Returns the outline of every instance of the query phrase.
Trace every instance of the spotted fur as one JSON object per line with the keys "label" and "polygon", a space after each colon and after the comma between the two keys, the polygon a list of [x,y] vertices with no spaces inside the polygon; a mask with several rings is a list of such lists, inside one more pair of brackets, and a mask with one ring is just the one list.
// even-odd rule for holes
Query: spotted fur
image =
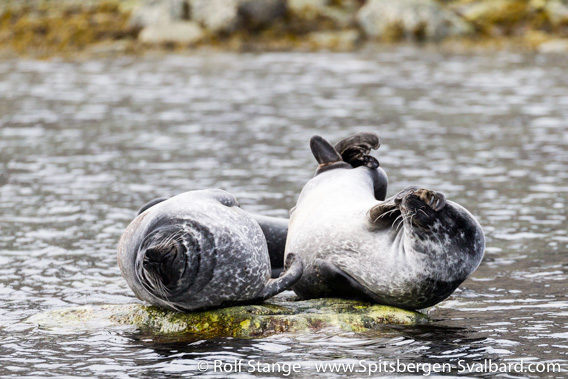
{"label": "spotted fur", "polygon": [[304,261],[304,275],[292,288],[302,298],[315,298],[341,295],[362,298],[407,309],[418,309],[431,306],[448,297],[478,266],[483,256],[485,241],[481,226],[467,210],[454,202],[448,201],[440,194],[425,189],[410,187],[385,201],[377,200],[373,169],[365,166],[347,167],[338,165],[334,168],[320,172],[304,186],[290,220],[286,249],[286,253],[297,252]]}
{"label": "spotted fur", "polygon": [[213,308],[236,304],[245,304],[259,302],[290,287],[301,275],[301,262],[292,258],[288,263],[292,268],[276,279],[270,279],[271,269],[266,239],[258,223],[246,212],[239,208],[237,200],[227,192],[219,190],[204,190],[187,192],[144,208],[128,227],[121,238],[118,248],[118,261],[123,276],[137,297],[154,305],[178,311],[188,311]]}

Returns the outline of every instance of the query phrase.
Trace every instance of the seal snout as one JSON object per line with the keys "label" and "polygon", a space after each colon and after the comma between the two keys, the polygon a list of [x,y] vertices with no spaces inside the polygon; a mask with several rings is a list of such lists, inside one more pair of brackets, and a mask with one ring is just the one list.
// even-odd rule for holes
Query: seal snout
{"label": "seal snout", "polygon": [[170,288],[175,286],[183,275],[186,263],[186,258],[183,245],[177,241],[173,240],[169,244],[153,246],[147,248],[144,254],[142,265],[145,272],[152,278],[161,282],[165,287]]}

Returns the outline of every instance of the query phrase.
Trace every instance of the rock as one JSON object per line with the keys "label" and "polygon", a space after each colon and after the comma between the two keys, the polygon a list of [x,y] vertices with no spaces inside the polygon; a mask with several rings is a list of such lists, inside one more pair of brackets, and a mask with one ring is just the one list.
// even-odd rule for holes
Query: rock
{"label": "rock", "polygon": [[305,21],[328,20],[332,22],[337,27],[342,28],[355,26],[355,16],[360,7],[359,1],[353,0],[342,0],[338,1],[322,0],[288,0],[288,11],[295,17]]}
{"label": "rock", "polygon": [[205,28],[214,33],[229,32],[233,30],[237,27],[239,19],[238,14],[238,8],[239,4],[238,0],[189,0],[191,19],[198,22],[204,26]]}
{"label": "rock", "polygon": [[318,17],[324,12],[328,5],[329,0],[288,0],[288,7],[289,11],[300,18],[307,20],[314,20]]}
{"label": "rock", "polygon": [[453,12],[444,8],[437,0],[399,0],[395,1],[385,0],[370,0],[360,10],[357,15],[357,19],[361,27],[368,36],[379,39],[390,41],[402,38],[414,40],[440,40],[445,37],[467,34],[471,32],[471,27]]}
{"label": "rock", "polygon": [[347,30],[343,31],[317,32],[308,33],[307,38],[313,49],[328,49],[336,51],[350,51],[354,50],[361,39],[361,35],[359,31],[355,30]]}
{"label": "rock", "polygon": [[160,0],[146,0],[141,4],[133,9],[130,20],[131,25],[142,28],[151,25],[161,25],[173,22],[185,20],[189,20],[189,6],[186,0],[170,0],[166,1]]}
{"label": "rock", "polygon": [[238,13],[241,19],[241,22],[246,29],[254,29],[268,25],[275,20],[286,15],[286,4],[285,0],[240,0],[239,2]]}
{"label": "rock", "polygon": [[554,39],[556,40],[551,40],[540,44],[538,47],[538,51],[544,53],[568,53],[568,39]]}
{"label": "rock", "polygon": [[548,17],[548,18],[552,25],[556,27],[561,26],[568,26],[568,2],[559,0],[548,0],[544,6],[544,10]]}
{"label": "rock", "polygon": [[519,25],[521,21],[527,18],[532,9],[530,5],[527,1],[511,0],[482,0],[473,2],[466,2],[465,4],[457,5],[454,8],[463,18],[475,25],[486,33],[492,35],[501,35],[512,34]]}
{"label": "rock", "polygon": [[175,22],[164,24],[146,26],[139,34],[138,38],[140,42],[148,44],[160,44],[171,43],[183,45],[191,45],[197,43],[202,40],[205,34],[202,28],[197,23],[189,21],[183,22]]}
{"label": "rock", "polygon": [[290,296],[284,292],[261,305],[238,306],[203,312],[179,313],[138,304],[85,306],[44,312],[31,317],[26,321],[35,324],[42,328],[65,332],[78,329],[106,329],[119,326],[134,326],[138,329],[158,335],[169,335],[205,338],[220,337],[231,337],[246,338],[266,336],[280,333],[303,332],[328,330],[332,333],[340,330],[352,332],[363,332],[379,329],[382,324],[414,324],[427,322],[427,318],[424,314],[381,305],[376,305],[357,301],[331,298],[302,301],[291,301]]}

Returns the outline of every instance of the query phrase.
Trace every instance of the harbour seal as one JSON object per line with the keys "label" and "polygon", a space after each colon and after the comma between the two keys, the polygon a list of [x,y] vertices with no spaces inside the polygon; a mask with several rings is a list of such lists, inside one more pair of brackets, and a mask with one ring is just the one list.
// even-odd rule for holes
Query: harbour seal
{"label": "harbour seal", "polygon": [[465,208],[445,198],[441,193],[417,187],[410,187],[383,202],[376,198],[372,170],[364,165],[354,168],[342,159],[342,155],[320,136],[313,136],[310,142],[311,149],[319,164],[316,174],[304,187],[291,215],[285,253],[297,252],[304,262],[304,272],[301,278],[292,288],[302,299],[334,296],[359,298],[407,309],[419,309],[431,306],[448,297],[479,265],[484,253],[485,241],[481,226]]}
{"label": "harbour seal", "polygon": [[118,245],[118,262],[122,275],[138,298],[157,306],[179,311],[193,311],[233,305],[258,303],[290,287],[302,275],[302,262],[289,254],[286,271],[278,279],[270,279],[270,260],[264,235],[258,223],[247,213],[239,208],[236,198],[223,190],[200,190],[187,192],[168,199],[157,199],[145,205],[123,234]]}
{"label": "harbour seal", "polygon": [[[272,271],[272,278],[276,278],[280,276],[284,269],[284,263],[285,245],[287,236],[289,219],[285,218],[262,215],[247,212],[249,216],[253,218],[259,225],[263,233],[266,240]],[[150,201],[140,208],[137,214],[139,215],[149,208],[168,199],[168,197],[161,197]]]}

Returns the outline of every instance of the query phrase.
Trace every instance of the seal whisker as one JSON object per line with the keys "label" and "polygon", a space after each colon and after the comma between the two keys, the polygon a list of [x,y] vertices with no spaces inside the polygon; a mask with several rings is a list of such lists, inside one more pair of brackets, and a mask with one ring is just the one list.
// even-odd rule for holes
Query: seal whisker
{"label": "seal whisker", "polygon": [[399,210],[396,207],[395,209],[388,211],[384,213],[383,213],[377,217],[374,221],[375,222],[376,222],[380,219],[387,215],[389,215]]}
{"label": "seal whisker", "polygon": [[399,219],[403,218],[403,214],[402,213],[394,220],[392,225],[395,226]]}
{"label": "seal whisker", "polygon": [[396,228],[397,232],[400,228],[404,223],[404,222],[410,218],[410,219],[417,213],[414,213],[407,215],[403,217],[397,226]]}

